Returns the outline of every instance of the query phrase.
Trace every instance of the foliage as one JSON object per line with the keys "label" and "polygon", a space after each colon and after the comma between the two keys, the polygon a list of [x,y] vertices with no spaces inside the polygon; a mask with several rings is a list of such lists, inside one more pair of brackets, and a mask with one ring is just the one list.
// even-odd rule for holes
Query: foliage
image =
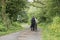
{"label": "foliage", "polygon": [[[59,0],[43,0],[43,3],[45,3],[45,8],[43,8],[42,13],[40,13],[40,15],[38,16],[40,21],[41,20],[40,25],[42,27],[43,30],[43,40],[60,40],[60,31],[59,30],[60,30],[60,1]],[[45,17],[44,19],[43,17]],[[46,20],[44,20],[46,18]],[[42,16],[42,18],[41,17]],[[45,10],[45,11],[44,11]],[[45,14],[44,13],[45,13]],[[43,18],[43,19],[42,19]],[[44,21],[43,21],[44,20]],[[43,23],[42,23],[43,22]]]}
{"label": "foliage", "polygon": [[12,20],[12,16],[13,18],[13,20],[16,21],[17,19],[17,15],[20,14],[21,15],[23,13],[18,13],[23,10],[24,10],[25,7],[26,9],[26,2],[27,4],[26,0],[9,0],[8,2],[7,0],[6,12],[7,13],[8,13],[11,20]]}
{"label": "foliage", "polygon": [[[4,21],[6,23],[7,26],[9,22],[11,22],[9,26],[9,29],[7,30],[7,28],[6,27],[4,27],[4,25],[1,24],[0,26],[2,27],[0,27],[0,34],[2,32],[10,31],[11,30],[11,31],[17,30],[22,28],[21,25],[19,24],[23,22],[25,23],[28,23],[29,20],[29,23],[30,23],[30,20],[31,20],[32,16],[35,16],[38,19],[39,22],[39,25],[42,27],[43,30],[43,40],[60,40],[60,31],[59,31],[60,30],[60,0],[34,0],[34,2],[28,3],[27,0],[7,0],[5,1],[7,3],[3,4],[4,2],[2,3],[0,2],[0,18],[1,19],[0,22],[2,21],[2,17],[6,20]],[[1,14],[1,9],[3,14]],[[3,5],[4,7],[2,7]],[[27,9],[26,7],[28,7]],[[5,8],[7,8],[5,9]],[[21,22],[19,23],[19,22]],[[2,0],[1,0],[2,1]],[[4,6],[5,5],[5,6]],[[3,10],[2,9],[3,9]],[[18,22],[17,22],[18,21]],[[8,23],[7,23],[8,22]]]}
{"label": "foliage", "polygon": [[8,30],[1,24],[0,25],[0,32],[4,32]]}
{"label": "foliage", "polygon": [[[22,28],[20,24],[19,22],[18,24],[19,20],[17,23],[17,16],[20,15],[21,15],[22,18],[24,18],[22,21],[26,21],[27,23],[26,19],[28,19],[27,14],[28,13],[21,13],[21,11],[25,11],[26,6],[27,2],[27,0],[0,0],[0,35],[2,35],[15,31],[22,29]],[[23,16],[24,16],[25,17],[23,17]],[[2,26],[2,24],[3,24],[3,25]]]}
{"label": "foliage", "polygon": [[53,18],[53,22],[49,24],[44,24],[46,25],[42,24],[44,25],[39,25],[42,26],[43,30],[44,28],[43,33],[43,40],[60,40],[60,30],[59,32],[60,28],[60,17],[57,16]]}
{"label": "foliage", "polygon": [[10,27],[7,31],[7,29],[4,25],[0,24],[0,36],[8,34],[14,32],[22,30],[23,28],[20,24],[19,22],[13,22],[12,26],[11,24]]}
{"label": "foliage", "polygon": [[22,22],[27,23],[28,21],[28,16],[26,11],[21,11],[17,18],[18,21],[22,23]]}

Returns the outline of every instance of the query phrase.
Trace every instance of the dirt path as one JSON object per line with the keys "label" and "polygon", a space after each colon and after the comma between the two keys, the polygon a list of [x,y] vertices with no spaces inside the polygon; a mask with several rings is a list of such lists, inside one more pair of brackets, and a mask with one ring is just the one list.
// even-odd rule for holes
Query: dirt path
{"label": "dirt path", "polygon": [[8,35],[2,36],[1,35],[0,40],[42,40],[42,35],[41,37],[42,32],[41,34],[41,29],[37,29],[39,30],[37,32],[33,31],[29,31],[31,30],[28,28],[26,30],[14,33]]}
{"label": "dirt path", "polygon": [[34,31],[27,30],[23,32],[18,38],[18,40],[42,40],[42,37],[40,31],[34,32],[36,31]]}

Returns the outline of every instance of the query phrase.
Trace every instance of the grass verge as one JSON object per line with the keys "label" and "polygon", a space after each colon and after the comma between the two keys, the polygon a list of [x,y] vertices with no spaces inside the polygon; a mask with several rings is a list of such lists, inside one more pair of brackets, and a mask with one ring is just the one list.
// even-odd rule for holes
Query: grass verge
{"label": "grass verge", "polygon": [[21,23],[15,22],[8,28],[10,29],[8,29],[1,24],[0,27],[0,36],[1,36],[12,33],[23,30],[24,28],[19,24]]}
{"label": "grass verge", "polygon": [[50,23],[52,24],[40,24],[40,25],[43,30],[41,31],[43,31],[42,34],[43,40],[60,40],[60,22],[59,24],[55,23],[57,24],[54,23]]}

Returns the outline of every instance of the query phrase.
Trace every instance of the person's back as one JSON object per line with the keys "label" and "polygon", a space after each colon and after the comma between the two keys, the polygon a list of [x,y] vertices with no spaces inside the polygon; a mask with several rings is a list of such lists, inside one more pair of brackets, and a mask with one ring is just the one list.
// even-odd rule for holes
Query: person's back
{"label": "person's back", "polygon": [[34,24],[35,24],[36,20],[35,22],[35,18],[32,18],[31,23]]}
{"label": "person's back", "polygon": [[31,30],[35,31],[35,30],[37,26],[35,25],[37,25],[36,22],[35,18],[34,16],[31,20]]}

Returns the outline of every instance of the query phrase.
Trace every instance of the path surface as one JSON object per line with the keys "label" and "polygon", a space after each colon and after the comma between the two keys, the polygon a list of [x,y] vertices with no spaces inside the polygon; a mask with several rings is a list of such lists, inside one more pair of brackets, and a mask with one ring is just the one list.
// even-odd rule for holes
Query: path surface
{"label": "path surface", "polygon": [[42,40],[42,35],[41,37],[42,32],[41,34],[41,29],[37,29],[39,30],[37,32],[31,31],[30,30],[28,27],[26,30],[14,33],[8,35],[2,36],[1,35],[0,40]]}
{"label": "path surface", "polygon": [[41,34],[40,31],[34,32],[33,30],[33,32],[29,30],[27,30],[23,32],[18,38],[18,40],[42,40]]}

